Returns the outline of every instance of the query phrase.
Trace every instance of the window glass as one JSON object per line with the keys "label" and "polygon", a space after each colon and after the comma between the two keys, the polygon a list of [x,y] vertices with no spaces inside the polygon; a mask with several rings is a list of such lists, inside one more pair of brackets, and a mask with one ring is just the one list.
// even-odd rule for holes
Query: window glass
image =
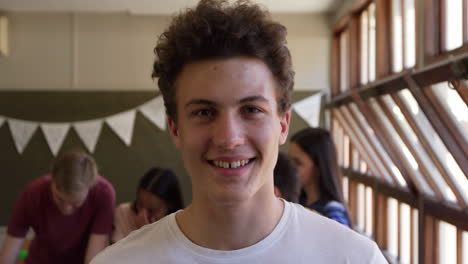
{"label": "window glass", "polygon": [[[376,154],[371,147],[371,143],[367,141],[363,134],[363,131],[361,131],[355,121],[351,116],[346,107],[339,108],[349,122],[350,128],[347,128],[347,131],[351,138],[351,139],[356,140],[359,138],[359,140],[364,145],[360,146],[366,150],[360,150],[364,153],[359,154],[365,158],[369,159],[371,155],[375,162],[372,162],[372,166],[377,166],[378,168],[385,175],[381,175],[390,183],[394,182],[393,181],[389,174],[383,165],[383,161],[379,160]],[[361,162],[356,160],[355,168],[356,170],[364,173],[365,171],[362,170]],[[340,112],[337,112],[337,115],[341,116]],[[355,136],[353,131],[356,131],[357,134]]]}
{"label": "window glass", "polygon": [[387,239],[388,239],[387,243],[389,252],[393,257],[397,257],[398,255],[398,202],[397,200],[393,198],[389,198],[387,201],[388,219],[387,231],[388,235]]}
{"label": "window glass", "polygon": [[464,231],[463,232],[462,240],[463,242],[463,262],[461,263],[465,264],[468,264],[468,232]]}
{"label": "window glass", "polygon": [[[457,163],[442,141],[440,137],[433,128],[424,113],[420,108],[418,103],[412,94],[407,88],[399,92],[398,95],[402,101],[406,108],[408,108],[417,125],[418,126],[428,142],[444,168],[460,190],[465,200],[468,201],[468,181]],[[463,110],[460,106],[460,102],[454,104]],[[455,96],[451,96],[457,98],[458,94]],[[441,90],[445,89],[443,86]],[[441,98],[447,97],[445,95]],[[438,92],[435,91],[437,96]],[[466,111],[466,104],[465,109]]]}
{"label": "window glass", "polygon": [[463,246],[463,259],[462,263],[464,264],[468,264],[468,232],[464,231],[462,236]]}
{"label": "window glass", "polygon": [[345,168],[349,168],[349,159],[350,149],[349,151],[350,145],[350,141],[348,136],[346,135],[344,135],[343,140],[343,149],[342,147],[343,155],[343,165]]}
{"label": "window glass", "polygon": [[456,124],[462,135],[464,134],[465,142],[468,142],[468,108],[456,90],[450,88],[448,82],[442,82],[431,86],[432,91],[434,92],[438,100],[443,106],[446,111],[449,115],[451,120]]}
{"label": "window glass", "polygon": [[393,72],[400,72],[403,68],[403,28],[403,23],[401,1],[403,0],[392,0],[392,22],[393,22],[392,26],[393,32],[392,30],[393,41],[392,45],[393,59]]}
{"label": "window glass", "polygon": [[373,191],[371,187],[367,186],[366,186],[365,190],[366,206],[366,210],[365,214],[366,218],[365,225],[365,231],[367,235],[372,236],[373,234]]}
{"label": "window glass", "polygon": [[376,19],[375,4],[371,3],[368,8],[369,12],[369,81],[371,82],[375,80],[376,76]]}
{"label": "window glass", "polygon": [[340,91],[343,92],[347,90],[348,88],[348,57],[348,31],[346,30],[340,34],[339,42],[340,50]]}
{"label": "window glass", "polygon": [[419,213],[418,209],[413,209],[412,212],[412,234],[413,238],[412,251],[412,262],[413,264],[417,264],[419,263],[418,258],[419,260],[418,242],[419,236],[418,238],[419,223],[418,221]]}
{"label": "window glass", "polygon": [[394,118],[398,123],[403,132],[407,137],[411,143],[410,147],[415,151],[422,162],[422,165],[431,173],[429,177],[432,177],[444,196],[444,198],[451,201],[456,202],[457,200],[451,188],[447,184],[432,161],[430,159],[427,153],[424,149],[419,139],[411,127],[403,114],[390,95],[385,95],[382,97],[384,102],[391,111]]}
{"label": "window glass", "polygon": [[411,226],[411,219],[410,213],[411,215],[411,210],[410,206],[404,203],[400,203],[400,236],[399,240],[400,244],[400,263],[405,264],[409,264],[410,262],[410,253],[411,247],[410,242],[411,234],[410,230]]}
{"label": "window glass", "polygon": [[[383,158],[385,163],[391,168],[392,172],[391,172],[398,181],[401,186],[406,186],[406,182],[401,174],[399,170],[395,165],[385,150],[380,143],[373,130],[367,122],[365,118],[354,103],[350,103],[350,109],[356,116],[361,125],[363,126],[371,141],[370,144],[372,144]],[[390,175],[384,175],[388,177]]]}
{"label": "window glass", "polygon": [[406,145],[401,139],[399,135],[392,125],[376,100],[372,98],[369,100],[372,108],[375,112],[380,121],[381,120],[384,127],[387,130],[387,134],[391,136],[391,140],[395,143],[402,156],[405,157],[403,161],[410,165],[411,171],[408,171],[408,173],[412,173],[414,175],[418,182],[414,183],[418,186],[421,186],[425,193],[433,196],[434,194],[433,190],[431,189],[426,181],[419,171],[419,165],[416,161]]}
{"label": "window glass", "polygon": [[368,37],[368,26],[369,28],[368,19],[368,13],[366,9],[361,15],[360,19],[361,25],[361,84],[367,84],[369,79],[368,74],[369,70],[368,65],[369,56]]}
{"label": "window glass", "polygon": [[347,177],[343,176],[342,178],[342,182],[343,194],[345,201],[348,202],[349,200],[349,181]]}
{"label": "window glass", "polygon": [[456,227],[443,221],[439,221],[439,231],[438,238],[439,244],[438,242],[439,250],[439,263],[450,264],[456,264],[457,252],[457,232]]}
{"label": "window glass", "polygon": [[357,226],[360,231],[364,231],[365,225],[364,227],[365,221],[365,187],[363,184],[359,183],[357,187],[358,211]]}
{"label": "window glass", "polygon": [[446,51],[452,50],[462,46],[463,42],[463,9],[462,0],[443,0],[445,13],[444,15],[445,19],[444,24],[445,22],[445,45]]}
{"label": "window glass", "polygon": [[404,0],[404,5],[405,19],[404,23],[405,31],[405,68],[410,68],[414,66],[416,61],[416,54],[415,52],[416,48],[415,44],[416,34],[415,20],[416,22],[415,13],[415,7],[414,0]]}
{"label": "window glass", "polygon": [[354,148],[353,147],[352,154],[352,164],[353,162],[352,166],[353,170],[358,171],[359,171],[359,155],[358,151]]}

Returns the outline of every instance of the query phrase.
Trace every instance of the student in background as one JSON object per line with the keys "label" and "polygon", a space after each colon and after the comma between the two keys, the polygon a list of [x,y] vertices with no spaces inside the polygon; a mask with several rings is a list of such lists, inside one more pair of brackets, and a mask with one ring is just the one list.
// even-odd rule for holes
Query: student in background
{"label": "student in background", "polygon": [[284,199],[291,202],[297,203],[299,199],[300,191],[299,179],[298,175],[297,170],[289,157],[284,152],[279,152],[277,161],[276,165],[274,169],[274,175],[275,195]]}
{"label": "student in background", "polygon": [[26,264],[78,264],[89,263],[94,256],[108,245],[112,227],[115,202],[115,192],[111,184],[98,174],[94,158],[83,152],[67,152],[54,161],[50,174],[37,179],[27,186],[18,199],[9,224],[6,238],[0,251],[0,264],[14,264],[22,245],[26,234],[31,227],[34,231],[35,235],[29,249],[29,253],[25,261]]}
{"label": "student in background", "polygon": [[143,226],[154,222],[167,215],[177,211],[183,208],[182,196],[177,178],[172,170],[163,168],[153,168],[148,171],[145,174],[139,181],[136,193],[136,201],[120,204],[115,211],[115,218],[114,231],[112,237],[112,242],[114,243],[125,237],[131,232],[138,229]]}
{"label": "student in background", "polygon": [[305,196],[305,200],[301,202],[303,205],[343,224],[350,227],[351,223],[349,217],[343,198],[341,183],[342,177],[337,163],[335,146],[329,132],[320,128],[306,128],[293,135],[289,146],[289,155],[292,159],[298,170],[300,178],[300,184]]}

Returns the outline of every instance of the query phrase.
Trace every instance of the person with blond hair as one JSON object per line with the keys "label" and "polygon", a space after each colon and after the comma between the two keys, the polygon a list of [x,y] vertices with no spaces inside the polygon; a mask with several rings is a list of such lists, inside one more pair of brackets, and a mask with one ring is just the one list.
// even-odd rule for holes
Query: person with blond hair
{"label": "person with blond hair", "polygon": [[115,192],[113,186],[105,179],[98,175],[96,163],[90,155],[79,151],[72,151],[59,156],[53,163],[50,174],[46,175],[35,180],[25,188],[18,199],[8,226],[6,238],[0,251],[0,264],[14,264],[27,232],[31,228],[34,232],[34,237],[29,248],[29,253],[25,261],[26,264],[78,264],[89,263],[94,256],[108,245],[113,223],[113,212],[115,204]]}

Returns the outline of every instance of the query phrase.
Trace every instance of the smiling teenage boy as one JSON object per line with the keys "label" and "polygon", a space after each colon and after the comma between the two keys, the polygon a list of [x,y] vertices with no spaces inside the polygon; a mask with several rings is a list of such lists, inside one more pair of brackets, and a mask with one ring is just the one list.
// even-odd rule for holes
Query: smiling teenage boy
{"label": "smiling teenage boy", "polygon": [[190,9],[176,17],[170,26],[161,36],[155,50],[157,56],[153,71],[164,99],[170,133],[175,144],[181,151],[185,167],[192,180],[192,203],[185,209],[170,215],[131,234],[102,253],[94,260],[92,264],[115,263],[294,263],[386,263],[375,243],[332,221],[313,213],[299,205],[290,203],[276,197],[274,192],[273,171],[277,158],[279,146],[287,139],[290,117],[289,107],[294,75],[289,51],[286,46],[286,28],[270,19],[269,14],[258,6],[246,1],[229,5],[228,1],[202,0],[195,9]]}

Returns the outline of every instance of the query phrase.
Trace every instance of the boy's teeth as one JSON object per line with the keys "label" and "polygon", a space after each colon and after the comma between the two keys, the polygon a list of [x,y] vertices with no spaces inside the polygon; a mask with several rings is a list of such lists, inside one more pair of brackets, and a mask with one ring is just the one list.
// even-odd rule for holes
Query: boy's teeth
{"label": "boy's teeth", "polygon": [[231,162],[214,160],[213,163],[216,167],[225,168],[238,168],[247,165],[249,162],[249,160],[243,160],[235,161]]}

